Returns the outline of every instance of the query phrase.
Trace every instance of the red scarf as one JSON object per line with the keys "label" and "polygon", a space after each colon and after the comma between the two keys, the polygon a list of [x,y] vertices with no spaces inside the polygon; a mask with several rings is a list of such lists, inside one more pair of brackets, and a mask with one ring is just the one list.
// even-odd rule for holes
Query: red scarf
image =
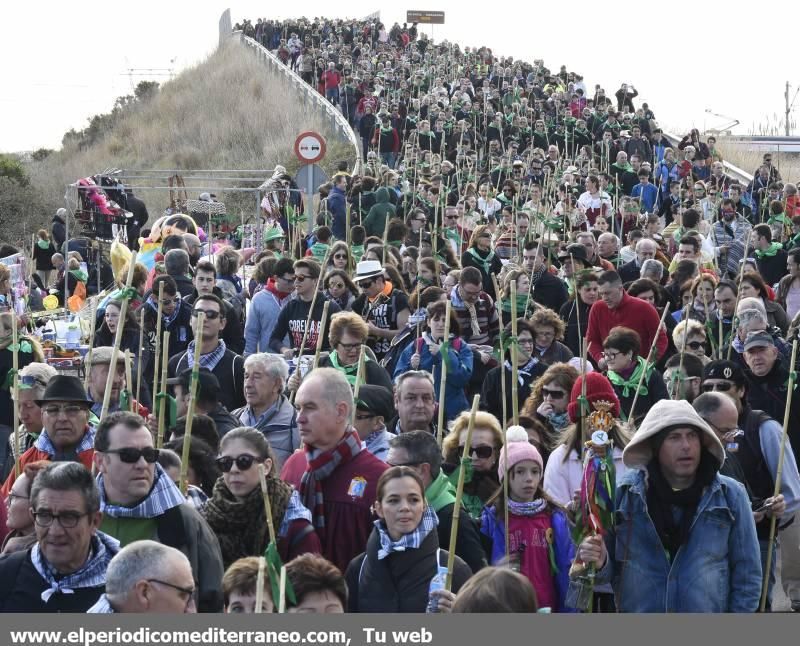
{"label": "red scarf", "polygon": [[279,301],[282,301],[292,293],[290,292],[282,292],[277,289],[276,282],[274,278],[270,277],[265,285],[265,289],[269,291],[274,294]]}
{"label": "red scarf", "polygon": [[315,454],[316,449],[305,443],[303,448],[307,461],[307,466],[300,483],[299,493],[305,507],[311,511],[313,524],[322,541],[324,539],[325,525],[324,499],[322,489],[322,481],[333,473],[337,468],[355,458],[362,449],[360,437],[354,429],[349,429],[333,449]]}

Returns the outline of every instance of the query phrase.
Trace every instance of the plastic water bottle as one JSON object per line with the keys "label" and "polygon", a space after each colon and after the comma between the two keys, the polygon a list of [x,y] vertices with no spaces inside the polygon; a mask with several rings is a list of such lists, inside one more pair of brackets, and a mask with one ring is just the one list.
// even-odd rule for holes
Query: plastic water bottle
{"label": "plastic water bottle", "polygon": [[428,604],[426,609],[426,613],[438,613],[438,597],[430,594],[437,590],[441,590],[445,588],[447,573],[447,567],[439,565],[437,567],[437,573],[431,580],[429,586],[429,595]]}

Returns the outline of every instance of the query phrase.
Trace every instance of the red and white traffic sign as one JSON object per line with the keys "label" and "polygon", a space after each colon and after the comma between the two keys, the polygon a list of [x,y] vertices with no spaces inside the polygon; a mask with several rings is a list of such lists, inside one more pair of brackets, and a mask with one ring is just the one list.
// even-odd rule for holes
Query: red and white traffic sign
{"label": "red and white traffic sign", "polygon": [[308,164],[316,163],[324,158],[326,151],[326,143],[324,138],[318,133],[311,131],[307,131],[300,134],[296,139],[294,148],[297,158],[302,162]]}

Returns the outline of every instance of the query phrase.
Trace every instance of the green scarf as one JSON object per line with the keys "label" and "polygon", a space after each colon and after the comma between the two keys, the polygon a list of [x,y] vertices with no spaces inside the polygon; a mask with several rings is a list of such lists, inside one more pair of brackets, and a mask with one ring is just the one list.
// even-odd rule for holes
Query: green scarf
{"label": "green scarf", "polygon": [[[528,294],[517,294],[516,299],[516,313],[518,317],[527,317],[527,312],[525,312],[526,307],[529,303]],[[510,297],[501,300],[501,307],[504,313],[511,314],[512,310]]]}
{"label": "green scarf", "polygon": [[50,242],[46,240],[39,239],[37,242],[37,246],[41,249],[45,250],[49,249],[50,245]]}
{"label": "green scarf", "polygon": [[[358,362],[350,366],[343,366],[339,363],[338,352],[334,350],[329,356],[329,360],[331,363],[332,367],[342,372],[346,378],[351,387],[355,387],[358,369]],[[365,362],[371,360],[369,356],[365,356]],[[361,376],[365,379],[366,375]]]}
{"label": "green scarf", "polygon": [[791,226],[792,224],[791,222],[784,213],[781,213],[770,216],[767,221],[767,224],[771,225],[782,224],[786,226]]}
{"label": "green scarf", "polygon": [[783,248],[779,242],[773,241],[768,249],[764,250],[756,250],[755,255],[760,259],[767,257],[774,257],[778,251]]}
{"label": "green scarf", "polygon": [[452,483],[440,469],[439,474],[436,479],[432,481],[425,491],[425,496],[430,506],[437,512],[446,506],[455,503],[455,488]]}
{"label": "green scarf", "polygon": [[609,370],[607,374],[609,380],[615,386],[623,388],[622,397],[628,398],[631,394],[631,390],[635,391],[639,383],[642,373],[647,365],[645,378],[642,382],[639,392],[641,396],[647,396],[649,392],[647,385],[653,370],[653,365],[648,363],[641,357],[637,357],[637,366],[627,381],[620,375],[612,370]]}
{"label": "green scarf", "polygon": [[87,273],[82,270],[78,269],[76,270],[70,270],[69,273],[71,275],[76,279],[80,281],[85,283],[88,281],[88,277]]}
{"label": "green scarf", "polygon": [[482,268],[484,274],[489,275],[491,268],[491,263],[495,255],[494,251],[490,251],[486,259],[482,258],[474,247],[469,247],[468,252]]}
{"label": "green scarf", "polygon": [[365,253],[364,249],[364,245],[351,245],[351,252],[354,258],[355,262],[359,262]]}
{"label": "green scarf", "polygon": [[311,255],[321,263],[323,262],[326,256],[329,246],[327,243],[317,242],[312,245],[311,250]]}

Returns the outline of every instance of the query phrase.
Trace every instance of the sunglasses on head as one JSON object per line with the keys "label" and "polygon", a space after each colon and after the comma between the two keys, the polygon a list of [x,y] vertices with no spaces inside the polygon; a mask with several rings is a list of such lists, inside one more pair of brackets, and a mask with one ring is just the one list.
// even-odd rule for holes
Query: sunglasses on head
{"label": "sunglasses on head", "polygon": [[704,393],[715,391],[723,392],[727,392],[734,388],[734,384],[727,382],[721,382],[723,383],[710,384],[708,383],[702,384],[701,389]]}
{"label": "sunglasses on head", "polygon": [[[470,452],[469,453],[470,457],[474,456],[480,459],[487,459],[491,457],[494,452],[494,448],[490,446],[484,445],[470,447]],[[459,448],[459,454],[463,455],[464,445],[460,445]]]}
{"label": "sunglasses on head", "polygon": [[235,458],[228,456],[219,457],[215,461],[218,468],[224,473],[230,472],[234,463],[235,463],[239,471],[248,471],[258,459],[254,456],[249,454],[242,454]]}
{"label": "sunglasses on head", "polygon": [[106,450],[104,453],[117,454],[121,462],[128,464],[136,464],[142,456],[148,464],[154,464],[159,458],[160,450],[152,447],[146,447],[141,449],[129,447],[112,450]]}

